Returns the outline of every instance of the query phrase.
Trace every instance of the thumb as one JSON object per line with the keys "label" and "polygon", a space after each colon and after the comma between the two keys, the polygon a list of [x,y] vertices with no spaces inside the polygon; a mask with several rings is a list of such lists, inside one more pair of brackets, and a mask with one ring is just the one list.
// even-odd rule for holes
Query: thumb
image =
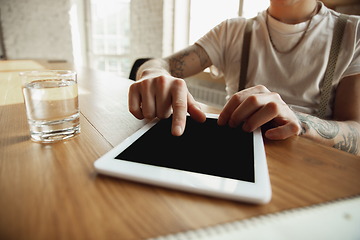
{"label": "thumb", "polygon": [[265,132],[265,136],[269,139],[274,140],[282,140],[290,137],[296,135],[298,135],[300,130],[299,126],[296,123],[290,122],[286,124],[275,128],[270,129]]}

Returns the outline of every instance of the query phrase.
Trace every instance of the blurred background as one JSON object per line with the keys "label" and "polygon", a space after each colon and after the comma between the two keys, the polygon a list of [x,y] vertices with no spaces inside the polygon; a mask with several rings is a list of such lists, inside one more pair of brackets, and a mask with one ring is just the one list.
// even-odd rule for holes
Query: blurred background
{"label": "blurred background", "polygon": [[[104,71],[109,71],[127,78],[133,62],[138,58],[157,57],[166,56],[183,48],[194,42],[217,24],[226,19],[239,16],[250,18],[269,6],[269,0],[0,0],[0,55],[2,59],[41,59],[56,61],[65,61]],[[325,5],[340,12],[360,15],[360,0],[324,0]],[[223,80],[212,80],[205,75],[189,79],[191,86],[205,85],[195,79],[207,79],[205,88],[212,88],[219,96],[218,108],[223,104]]]}

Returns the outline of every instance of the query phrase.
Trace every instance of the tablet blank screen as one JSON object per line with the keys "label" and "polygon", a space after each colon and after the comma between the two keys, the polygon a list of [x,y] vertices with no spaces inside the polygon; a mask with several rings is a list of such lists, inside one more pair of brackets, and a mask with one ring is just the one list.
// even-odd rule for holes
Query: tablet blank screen
{"label": "tablet blank screen", "polygon": [[172,117],[160,121],[115,158],[118,159],[140,163],[181,170],[228,178],[250,182],[255,182],[254,167],[253,134],[242,131],[242,125],[232,129],[228,125],[222,126],[217,125],[217,119],[207,118],[206,123],[198,123],[188,116],[184,133],[181,137],[176,137],[171,134]]}

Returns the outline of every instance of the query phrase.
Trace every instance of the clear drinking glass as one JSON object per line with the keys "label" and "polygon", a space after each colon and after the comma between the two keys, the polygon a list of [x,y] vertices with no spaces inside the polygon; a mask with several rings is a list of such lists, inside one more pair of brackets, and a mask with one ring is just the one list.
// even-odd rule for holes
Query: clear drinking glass
{"label": "clear drinking glass", "polygon": [[67,70],[47,70],[43,71],[34,71],[22,72],[19,74],[22,85],[22,90],[25,102],[27,117],[30,128],[31,140],[38,142],[49,143],[70,138],[80,133],[80,126],[77,77],[76,72]]}

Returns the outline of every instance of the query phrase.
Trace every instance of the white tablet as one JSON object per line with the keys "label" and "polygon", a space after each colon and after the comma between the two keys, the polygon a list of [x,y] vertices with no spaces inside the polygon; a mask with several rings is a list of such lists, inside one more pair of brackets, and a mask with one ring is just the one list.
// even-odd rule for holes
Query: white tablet
{"label": "white tablet", "polygon": [[220,126],[216,123],[219,115],[207,114],[207,120],[203,123],[198,123],[188,116],[185,130],[182,136],[176,137],[171,134],[172,117],[161,120],[155,119],[147,124],[142,128],[99,159],[94,163],[96,170],[100,173],[129,180],[200,194],[256,204],[264,204],[270,201],[272,193],[263,141],[260,128],[251,133],[244,132],[241,126],[232,129],[228,125]]}

